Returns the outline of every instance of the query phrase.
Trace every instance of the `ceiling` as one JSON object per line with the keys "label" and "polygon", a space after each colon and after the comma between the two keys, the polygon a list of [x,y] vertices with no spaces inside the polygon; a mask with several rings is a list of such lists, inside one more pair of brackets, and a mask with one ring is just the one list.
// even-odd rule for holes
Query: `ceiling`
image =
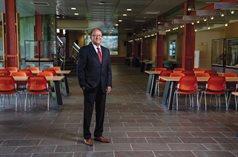
{"label": "ceiling", "polygon": [[[16,0],[17,4],[17,11],[21,17],[26,16],[33,16],[36,12],[43,15],[46,14],[51,14],[55,15],[60,20],[68,20],[66,19],[76,20],[80,23],[80,21],[85,22],[86,20],[88,24],[87,28],[81,28],[80,26],[77,28],[71,28],[68,25],[67,29],[89,30],[94,27],[98,27],[102,28],[106,32],[112,31],[113,33],[117,33],[117,28],[119,32],[133,33],[137,31],[137,30],[150,29],[156,26],[156,17],[163,16],[168,20],[171,20],[177,17],[181,17],[183,14],[183,4],[184,0]],[[204,7],[210,3],[220,1],[218,0],[195,0],[196,4],[195,9]],[[4,8],[3,1],[5,0],[0,0],[0,12],[3,12]],[[132,11],[128,11],[125,9],[132,9]],[[70,9],[73,7],[77,9],[74,10]],[[123,16],[123,14],[127,14],[127,16]],[[79,13],[76,16],[75,13]],[[120,22],[117,20],[123,20]],[[118,26],[114,25],[118,24]]]}

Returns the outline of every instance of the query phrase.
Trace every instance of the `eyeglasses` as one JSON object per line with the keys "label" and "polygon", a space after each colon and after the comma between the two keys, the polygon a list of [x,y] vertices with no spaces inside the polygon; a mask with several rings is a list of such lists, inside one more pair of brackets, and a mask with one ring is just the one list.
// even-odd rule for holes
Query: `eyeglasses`
{"label": "eyeglasses", "polygon": [[103,36],[101,35],[93,35],[91,36],[101,38]]}

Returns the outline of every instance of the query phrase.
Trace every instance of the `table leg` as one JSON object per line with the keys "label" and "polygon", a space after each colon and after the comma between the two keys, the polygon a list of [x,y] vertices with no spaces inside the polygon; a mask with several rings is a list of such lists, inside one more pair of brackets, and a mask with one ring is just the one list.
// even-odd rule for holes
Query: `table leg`
{"label": "table leg", "polygon": [[60,91],[60,82],[58,81],[54,81],[54,86],[56,97],[56,103],[59,107],[59,105],[63,105],[61,92]]}
{"label": "table leg", "polygon": [[166,81],[164,90],[163,91],[162,103],[163,105],[167,105],[167,102],[169,94],[170,86],[171,82],[170,81]]}
{"label": "table leg", "polygon": [[64,75],[64,79],[65,91],[65,95],[68,96],[69,94],[69,89],[67,77],[68,76]]}
{"label": "table leg", "polygon": [[147,84],[146,93],[150,93],[151,83],[152,85],[152,76],[153,78],[152,74],[149,74],[148,80]]}

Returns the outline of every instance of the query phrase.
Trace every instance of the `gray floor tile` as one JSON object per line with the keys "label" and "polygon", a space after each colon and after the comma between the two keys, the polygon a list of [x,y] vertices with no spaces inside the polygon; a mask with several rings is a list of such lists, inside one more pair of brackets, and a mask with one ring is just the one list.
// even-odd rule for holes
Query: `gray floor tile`
{"label": "gray floor tile", "polygon": [[97,152],[90,151],[86,152],[76,152],[74,155],[74,157],[114,157],[114,156],[113,152]]}
{"label": "gray floor tile", "polygon": [[152,144],[130,144],[132,145],[132,149],[135,150],[144,150],[142,151],[151,150],[169,150],[169,148],[167,144],[159,144],[156,143]]}
{"label": "gray floor tile", "polygon": [[213,157],[234,157],[236,156],[231,153],[226,151],[194,151],[193,153],[198,157],[202,157],[206,156]]}
{"label": "gray floor tile", "polygon": [[115,157],[154,157],[154,155],[152,151],[123,151],[119,152],[115,152]]}
{"label": "gray floor tile", "polygon": [[190,151],[154,151],[154,152],[156,156],[157,157],[195,157],[193,153]]}

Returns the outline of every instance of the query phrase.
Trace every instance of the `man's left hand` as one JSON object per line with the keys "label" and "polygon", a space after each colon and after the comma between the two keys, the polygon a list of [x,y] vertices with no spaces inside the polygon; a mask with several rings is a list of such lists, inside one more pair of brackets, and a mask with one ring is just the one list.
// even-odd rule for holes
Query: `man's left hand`
{"label": "man's left hand", "polygon": [[112,88],[110,87],[112,86],[108,86],[106,90],[107,94],[111,93]]}

